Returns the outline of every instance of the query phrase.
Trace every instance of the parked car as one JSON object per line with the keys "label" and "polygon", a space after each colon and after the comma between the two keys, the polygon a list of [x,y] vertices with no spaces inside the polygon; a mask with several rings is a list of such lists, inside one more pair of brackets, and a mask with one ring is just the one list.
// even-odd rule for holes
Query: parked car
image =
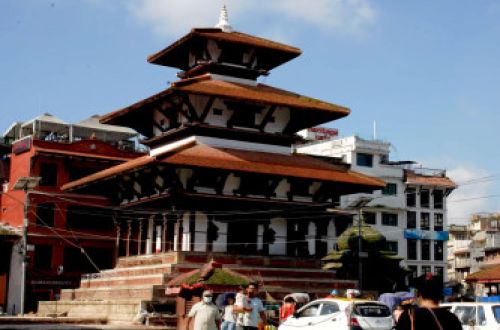
{"label": "parked car", "polygon": [[384,304],[379,302],[355,299],[328,298],[313,301],[305,305],[287,319],[279,326],[278,330],[372,330],[390,330],[393,326],[393,320],[390,309]]}
{"label": "parked car", "polygon": [[462,328],[465,330],[500,330],[500,303],[482,302],[455,302],[451,303],[447,303],[441,304],[442,307],[446,307],[457,316],[462,324]]}

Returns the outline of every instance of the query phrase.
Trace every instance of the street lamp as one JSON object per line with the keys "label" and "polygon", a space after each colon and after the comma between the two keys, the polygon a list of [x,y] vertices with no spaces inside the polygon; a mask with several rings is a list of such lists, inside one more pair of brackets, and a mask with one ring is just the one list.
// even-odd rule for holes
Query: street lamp
{"label": "street lamp", "polygon": [[29,200],[29,191],[37,187],[41,179],[40,177],[20,177],[14,185],[12,190],[21,190],[25,192],[24,214],[23,227],[22,254],[23,258],[22,265],[21,284],[20,303],[20,314],[24,317],[26,279],[27,257],[27,250],[28,228],[28,222]]}
{"label": "street lamp", "polygon": [[376,198],[368,196],[361,196],[354,200],[347,205],[347,209],[358,209],[358,251],[357,255],[358,259],[358,281],[359,291],[362,291],[362,234],[362,229],[361,231],[362,223],[361,225],[362,219],[362,208]]}

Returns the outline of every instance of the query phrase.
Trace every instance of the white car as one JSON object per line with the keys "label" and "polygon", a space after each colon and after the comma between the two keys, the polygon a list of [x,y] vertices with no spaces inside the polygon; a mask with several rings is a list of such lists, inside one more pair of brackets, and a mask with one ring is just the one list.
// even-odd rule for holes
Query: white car
{"label": "white car", "polygon": [[390,309],[384,304],[379,302],[355,299],[329,298],[324,298],[313,301],[300,308],[294,315],[289,317],[279,326],[278,330],[383,330],[390,330],[393,326],[393,320]]}
{"label": "white car", "polygon": [[442,307],[446,307],[457,316],[461,323],[464,330],[500,330],[500,303],[482,302],[455,302],[453,303],[447,303],[441,304]]}

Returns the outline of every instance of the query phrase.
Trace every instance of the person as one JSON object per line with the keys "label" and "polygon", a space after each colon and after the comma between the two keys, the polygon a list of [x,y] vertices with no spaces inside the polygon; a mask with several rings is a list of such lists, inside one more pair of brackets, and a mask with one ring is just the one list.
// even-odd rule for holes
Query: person
{"label": "person", "polygon": [[296,307],[296,303],[294,299],[291,297],[286,297],[283,304],[280,308],[280,312],[279,319],[280,317],[280,322],[282,322],[295,312]]}
{"label": "person", "polygon": [[442,293],[443,283],[441,277],[435,277],[429,273],[417,278],[415,289],[415,293],[417,308],[412,307],[404,311],[399,318],[396,328],[398,330],[462,330],[461,323],[455,315],[445,308],[439,308],[439,302],[442,298]]}
{"label": "person", "polygon": [[213,293],[209,290],[205,290],[202,295],[202,301],[196,303],[192,307],[188,315],[187,329],[189,329],[191,320],[194,318],[194,330],[218,330],[217,323],[221,320],[218,308],[212,303]]}
{"label": "person", "polygon": [[404,311],[403,305],[401,304],[397,304],[393,312],[393,317],[395,324],[397,324],[399,319],[401,315]]}
{"label": "person", "polygon": [[244,313],[248,311],[251,311],[249,300],[247,296],[246,297],[246,292],[247,286],[245,285],[240,285],[239,290],[236,295],[233,310],[236,314],[236,323],[239,330],[243,327],[243,323]]}
{"label": "person", "polygon": [[265,310],[262,301],[257,297],[258,289],[258,283],[253,282],[248,285],[246,291],[246,295],[248,306],[246,308],[244,302],[240,304],[236,303],[234,309],[237,313],[243,313],[243,317],[241,321],[241,325],[244,330],[257,330],[259,326],[265,327],[266,323]]}
{"label": "person", "polygon": [[226,299],[227,305],[224,307],[222,320],[223,320],[221,327],[221,330],[236,330],[236,313],[234,313],[234,306],[235,298],[232,296],[228,296]]}

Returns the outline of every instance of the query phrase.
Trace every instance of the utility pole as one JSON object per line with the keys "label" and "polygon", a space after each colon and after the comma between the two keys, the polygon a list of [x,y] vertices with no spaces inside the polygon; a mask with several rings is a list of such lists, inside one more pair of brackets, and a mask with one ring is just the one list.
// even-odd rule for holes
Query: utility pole
{"label": "utility pole", "polygon": [[363,218],[362,207],[359,208],[358,221],[358,282],[359,290],[361,293],[362,289],[362,282],[363,278],[362,267],[362,220]]}
{"label": "utility pole", "polygon": [[29,192],[36,187],[37,187],[41,179],[40,177],[22,177],[17,180],[12,189],[13,190],[21,190],[25,193],[23,228],[22,251],[22,262],[21,277],[20,300],[20,314],[24,317],[25,307],[26,276],[28,258],[27,260],[28,236],[28,231],[29,221],[28,217],[29,213]]}

